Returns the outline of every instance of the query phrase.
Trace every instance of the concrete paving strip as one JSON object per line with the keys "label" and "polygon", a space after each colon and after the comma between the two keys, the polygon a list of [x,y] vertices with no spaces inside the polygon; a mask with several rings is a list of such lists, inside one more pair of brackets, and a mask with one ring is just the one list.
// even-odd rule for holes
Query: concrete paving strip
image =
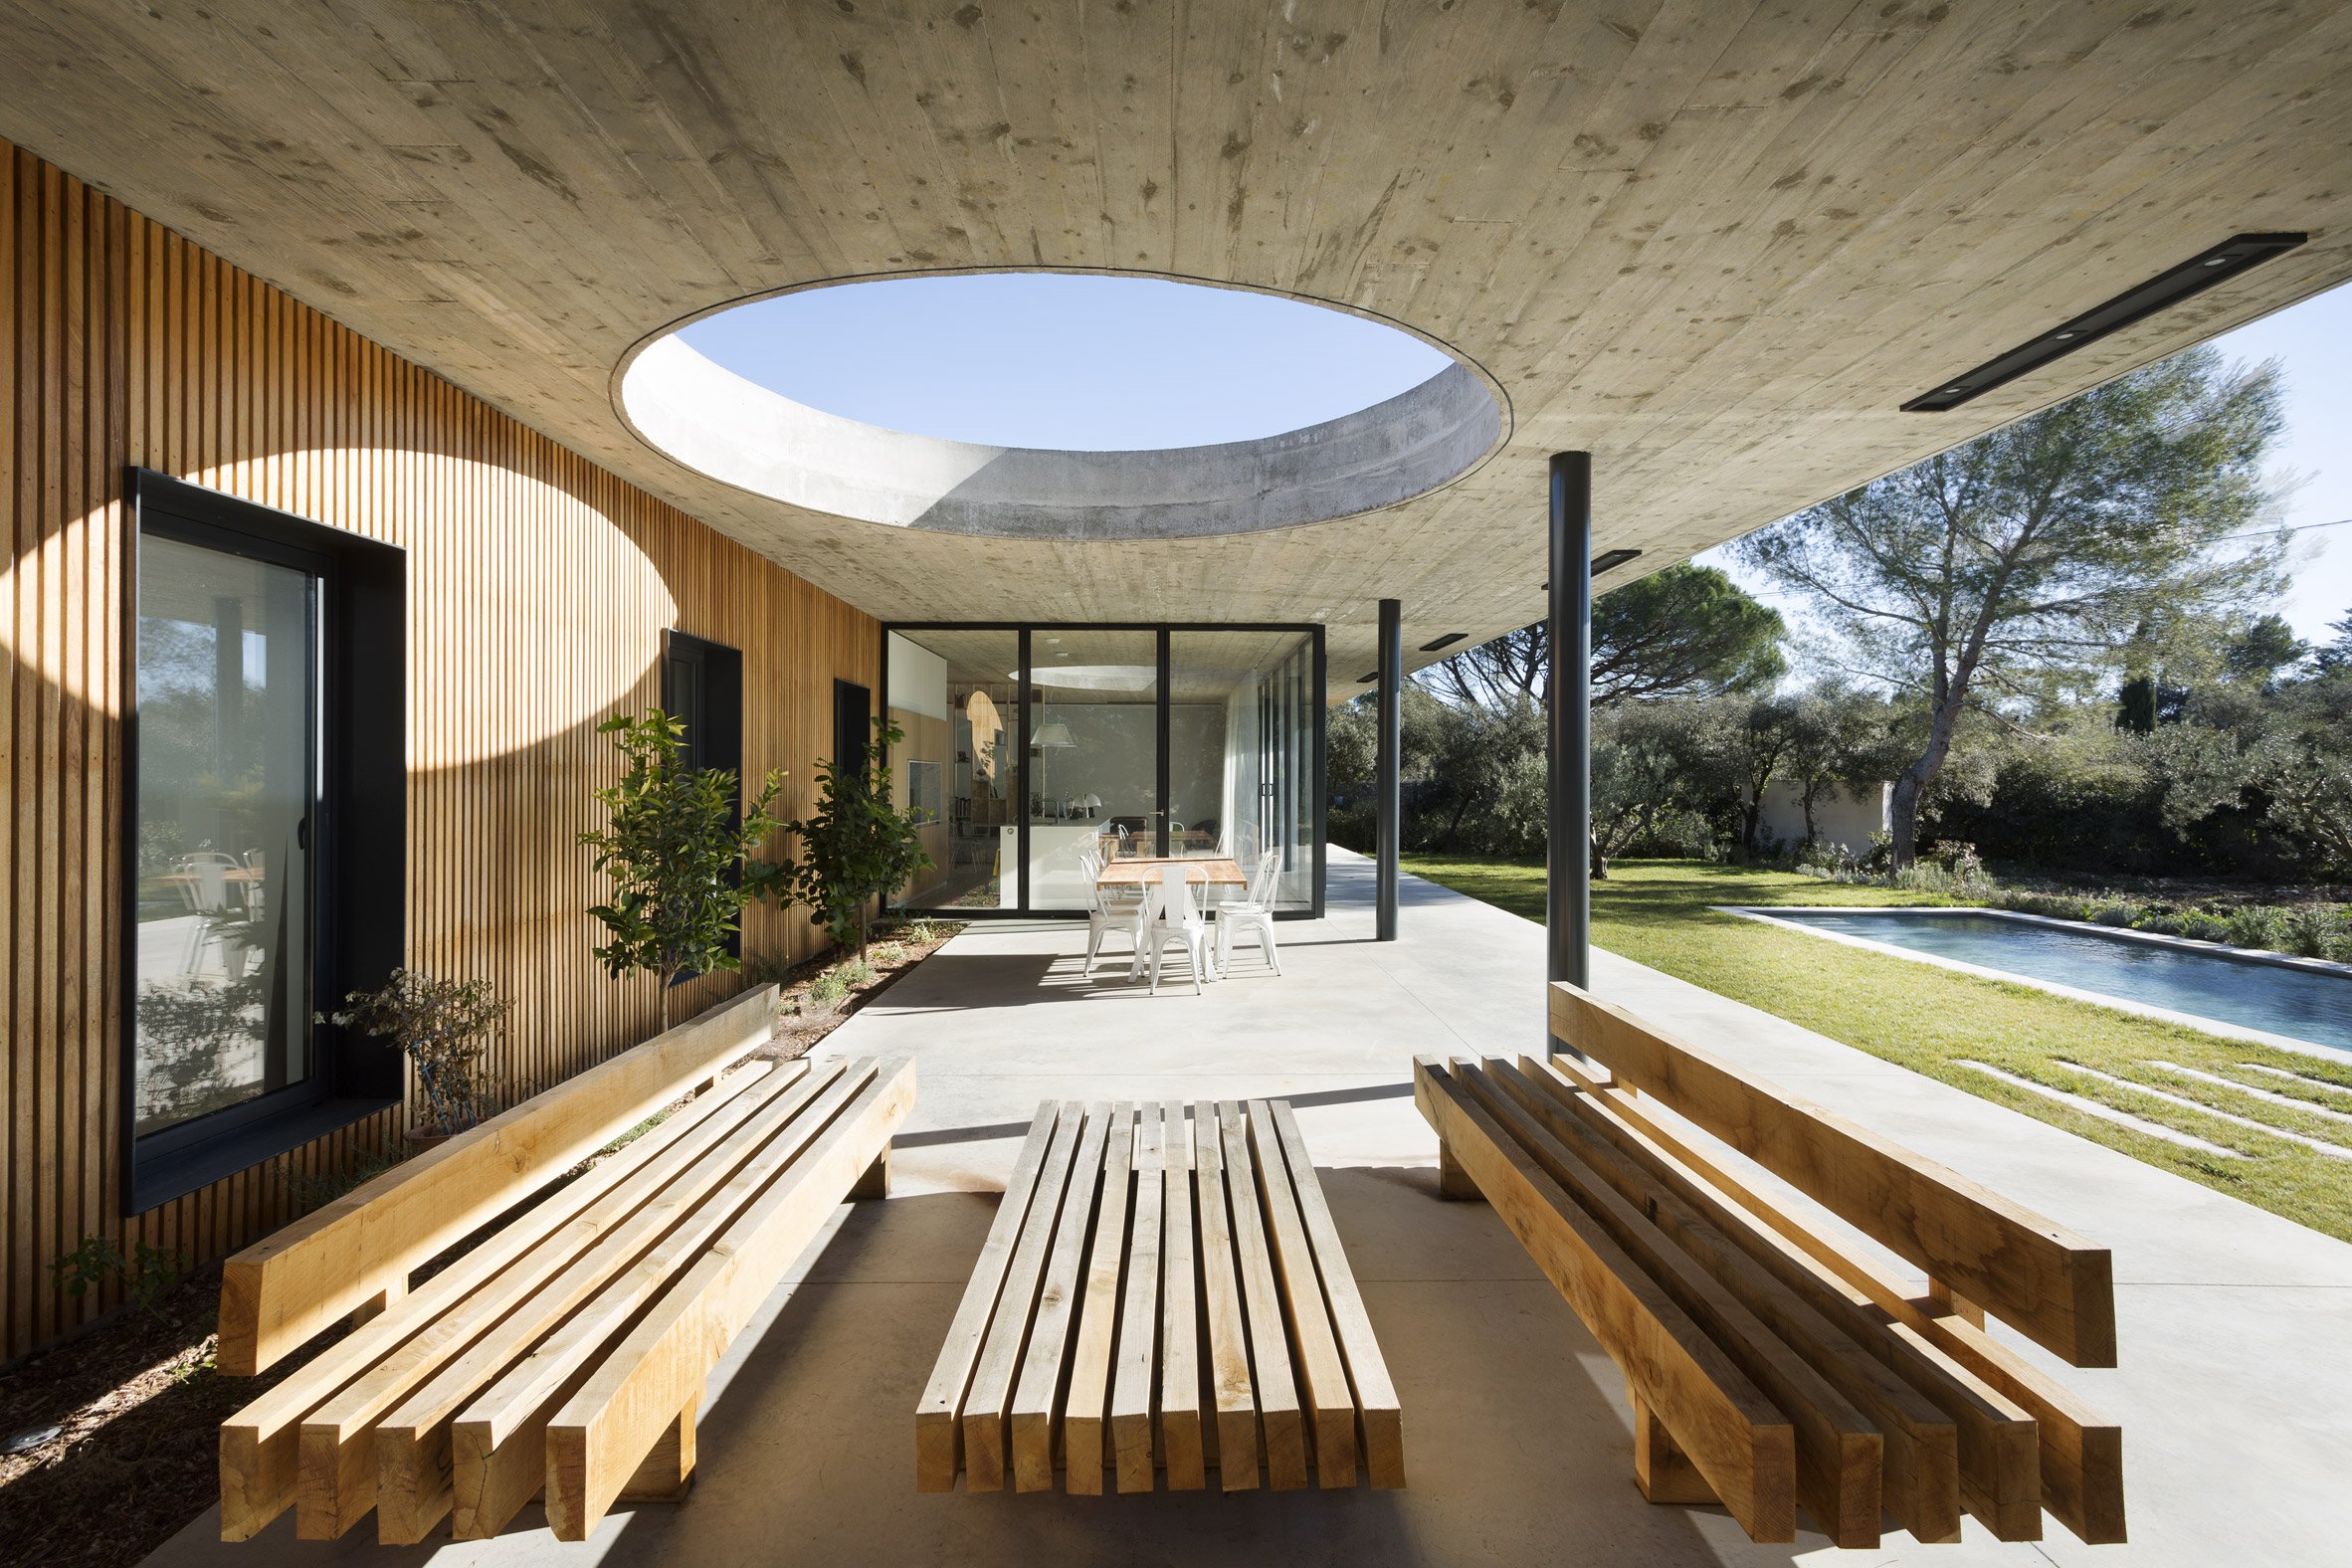
{"label": "concrete paving strip", "polygon": [[1970,1059],[1954,1059],[1959,1065],[2092,1116],[2185,1147],[2235,1160],[2247,1157],[2243,1153],[2145,1119],[2081,1095],[2054,1087]]}
{"label": "concrete paving strip", "polygon": [[[2332,1108],[2314,1101],[2280,1093],[2248,1084],[2220,1076],[2162,1061],[2151,1061],[2145,1065],[2176,1075],[2230,1088],[2269,1103],[2352,1124],[2352,1113]],[[2255,1071],[2266,1071],[2254,1064],[2241,1065]],[[2281,1077],[2293,1078],[2297,1076],[2281,1073]]]}
{"label": "concrete paving strip", "polygon": [[2241,1063],[2241,1067],[2247,1070],[2285,1079],[2318,1086],[2331,1092],[2352,1096],[2352,1088],[2328,1079],[2324,1079],[2262,1064]]}
{"label": "concrete paving strip", "polygon": [[2143,1093],[2180,1107],[2205,1114],[2226,1122],[2307,1146],[2330,1157],[2352,1160],[2352,1149],[2218,1108],[2204,1102],[2139,1081],[2126,1078],[2059,1058],[2060,1063],[2071,1070],[2113,1085]]}

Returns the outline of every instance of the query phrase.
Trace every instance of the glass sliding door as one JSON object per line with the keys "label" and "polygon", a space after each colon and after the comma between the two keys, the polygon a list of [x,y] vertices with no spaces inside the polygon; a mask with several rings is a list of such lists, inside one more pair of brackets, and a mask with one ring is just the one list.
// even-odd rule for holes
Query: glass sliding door
{"label": "glass sliding door", "polygon": [[1304,632],[1282,629],[1173,632],[1170,640],[1169,806],[1173,854],[1231,857],[1251,876],[1269,852],[1277,857],[1277,908],[1304,911],[1313,907],[1316,858],[1315,774],[1321,700],[1314,679],[1314,640]]}
{"label": "glass sliding door", "polygon": [[137,732],[135,954],[133,960],[134,1135],[143,1137],[303,1082],[312,1075],[310,1010],[311,851],[308,823],[317,781],[317,580],[310,572],[170,538],[148,537],[140,545],[135,653]]}
{"label": "glass sliding door", "polygon": [[[897,896],[900,907],[1047,913],[1081,911],[1092,902],[1080,860],[1090,845],[1109,857],[1232,858],[1253,873],[1267,851],[1275,854],[1277,907],[1285,913],[1319,913],[1322,865],[1319,804],[1324,677],[1319,629],[1299,626],[1155,627],[1037,624],[1033,626],[896,626],[885,629],[886,707],[905,737],[892,756],[899,804],[926,819],[924,841],[937,865]],[[1212,902],[1237,894],[1220,884]]]}
{"label": "glass sliding door", "polygon": [[898,895],[907,908],[1008,909],[1018,906],[1021,770],[1016,731],[1020,696],[1020,634],[1014,631],[942,628],[888,633],[886,711],[903,736],[891,756],[892,786],[898,805],[926,820],[918,831],[934,865]]}
{"label": "glass sliding door", "polygon": [[1035,911],[1085,909],[1092,893],[1079,862],[1085,845],[1098,839],[1106,853],[1125,856],[1156,854],[1163,817],[1160,802],[1159,637],[1155,631],[1038,627],[1030,635],[1030,723],[1028,738],[1031,769],[1027,907]]}

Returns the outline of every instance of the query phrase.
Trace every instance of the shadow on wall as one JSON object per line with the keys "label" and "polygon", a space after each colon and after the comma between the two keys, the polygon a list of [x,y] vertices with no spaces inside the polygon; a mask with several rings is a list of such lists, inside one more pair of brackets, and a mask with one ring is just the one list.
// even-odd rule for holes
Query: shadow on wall
{"label": "shadow on wall", "polygon": [[[816,755],[831,746],[831,679],[876,680],[876,623],[667,505],[34,159],[0,142],[0,214],[13,214],[15,252],[2,256],[0,341],[22,370],[0,437],[15,474],[16,537],[4,576],[13,828],[0,857],[11,889],[8,1068],[0,1082],[11,1190],[40,1196],[6,1215],[0,1360],[26,1351],[115,1299],[59,1295],[46,1265],[92,1232],[214,1258],[291,1217],[286,1181],[266,1166],[126,1222],[119,1217],[119,1105],[123,1082],[117,893],[134,791],[124,767],[125,467],[134,465],[405,548],[410,572],[406,885],[369,892],[406,901],[408,963],[441,975],[487,979],[515,1004],[497,1067],[510,1094],[530,1091],[650,1035],[659,1010],[651,979],[609,980],[590,953],[599,929],[585,911],[605,890],[575,839],[600,813],[589,793],[618,775],[603,716],[658,702],[661,631],[672,626],[744,650],[746,771],[789,767],[785,813],[813,805]],[[755,906],[747,918],[746,951],[799,958],[822,941],[803,916]],[[294,1171],[336,1169],[393,1130],[385,1115],[299,1150]],[[736,988],[725,975],[678,989],[673,1016],[686,1017]]]}

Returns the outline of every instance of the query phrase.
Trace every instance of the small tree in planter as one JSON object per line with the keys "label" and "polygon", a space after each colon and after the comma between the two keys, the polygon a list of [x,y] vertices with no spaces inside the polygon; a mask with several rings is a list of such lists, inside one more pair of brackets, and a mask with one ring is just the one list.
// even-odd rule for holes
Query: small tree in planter
{"label": "small tree in planter", "polygon": [[784,824],[785,831],[800,838],[802,861],[773,889],[775,895],[809,905],[811,923],[824,926],[837,947],[855,943],[859,959],[866,958],[871,901],[897,891],[910,878],[933,865],[919,842],[917,817],[892,805],[888,748],[903,740],[902,730],[877,718],[877,734],[858,766],[846,768],[836,761],[819,763],[819,805],[812,817]]}
{"label": "small tree in planter", "polygon": [[612,900],[590,908],[612,937],[593,951],[615,978],[637,969],[656,975],[661,983],[661,1028],[670,1027],[669,987],[677,979],[740,967],[725,945],[738,928],[741,907],[791,877],[790,870],[744,863],[779,827],[769,812],[785,775],[771,769],[759,794],[736,821],[732,801],[738,781],[733,769],[692,769],[684,759],[684,722],[655,707],[636,717],[618,714],[599,725],[599,733],[613,734],[627,765],[620,783],[594,793],[611,814],[608,828],[580,834],[578,842],[594,851],[594,868],[613,879]]}
{"label": "small tree in planter", "polygon": [[345,1010],[331,1014],[332,1023],[394,1041],[414,1065],[417,1086],[423,1098],[423,1115],[411,1128],[412,1141],[437,1141],[477,1125],[490,1105],[482,1065],[512,1005],[496,998],[489,981],[444,981],[424,973],[400,969],[378,991],[349,993]]}

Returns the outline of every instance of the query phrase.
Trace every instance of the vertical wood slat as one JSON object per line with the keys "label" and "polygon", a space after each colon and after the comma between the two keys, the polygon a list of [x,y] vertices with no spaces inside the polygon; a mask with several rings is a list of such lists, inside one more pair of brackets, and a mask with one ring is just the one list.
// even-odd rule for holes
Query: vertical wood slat
{"label": "vertical wood slat", "polygon": [[[17,147],[0,140],[0,493],[11,547],[0,607],[11,672],[0,705],[0,882],[8,891],[0,1009],[8,1034],[0,1095],[0,1363],[34,1349],[120,1301],[112,1286],[76,1301],[56,1290],[48,1265],[88,1234],[182,1251],[200,1263],[241,1247],[294,1215],[285,1173],[327,1173],[398,1136],[399,1116],[386,1112],[135,1218],[121,1216],[122,1034],[117,884],[133,788],[122,770],[125,467],[149,467],[410,550],[408,963],[490,982],[518,1005],[492,1074],[508,1097],[530,1093],[652,1034],[659,1000],[651,981],[612,982],[591,957],[596,882],[573,837],[593,822],[588,792],[616,773],[598,719],[659,700],[660,632],[671,626],[744,650],[746,771],[789,770],[782,810],[795,815],[813,805],[815,761],[831,749],[830,708],[813,697],[837,677],[876,684],[879,634],[875,621]],[[795,912],[748,910],[745,952],[795,961],[813,955],[823,935]],[[722,975],[680,990],[680,1017],[732,993],[738,982]]]}

